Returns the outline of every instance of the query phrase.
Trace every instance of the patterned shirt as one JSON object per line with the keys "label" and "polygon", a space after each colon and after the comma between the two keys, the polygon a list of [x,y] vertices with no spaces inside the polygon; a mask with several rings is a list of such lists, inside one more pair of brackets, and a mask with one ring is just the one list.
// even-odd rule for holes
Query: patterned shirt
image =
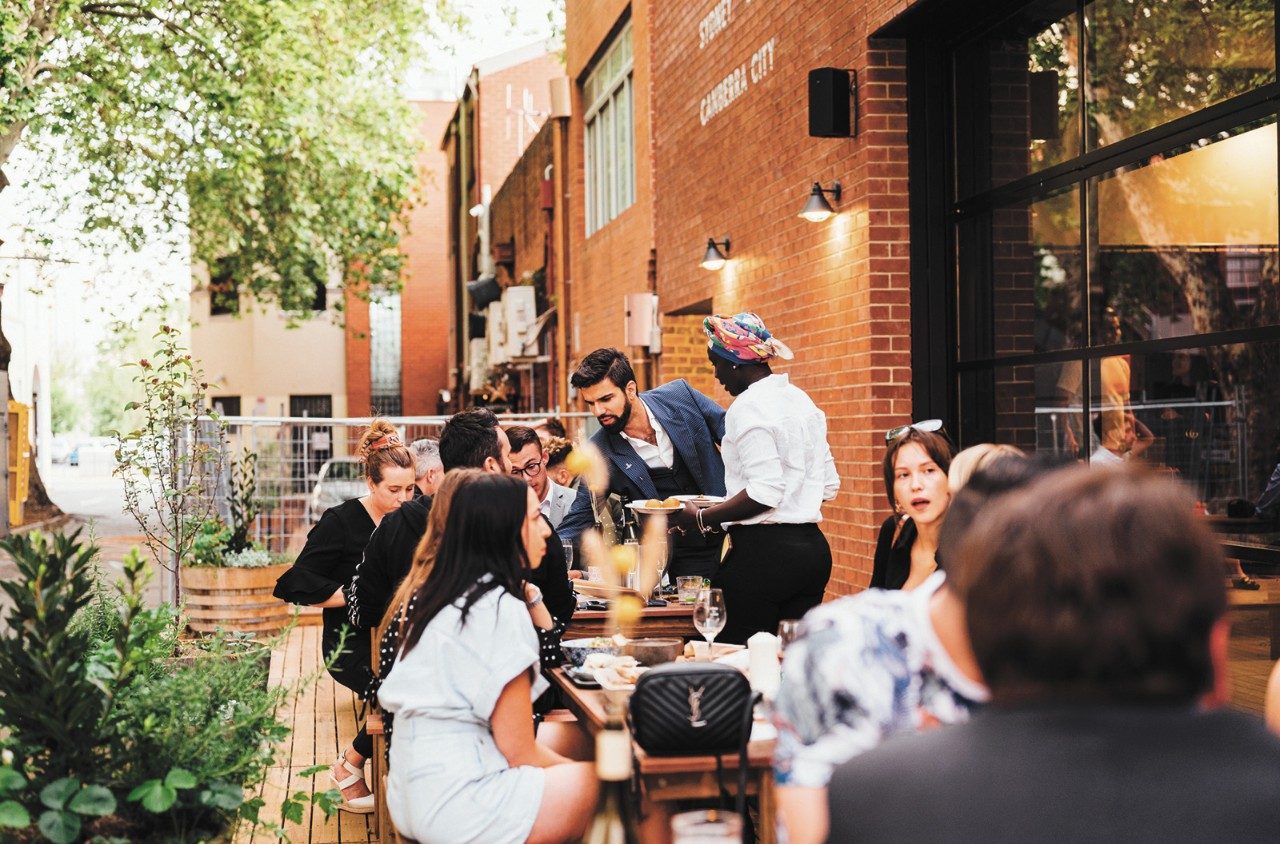
{"label": "patterned shirt", "polygon": [[804,617],[799,638],[786,648],[783,677],[773,714],[779,734],[773,765],[778,785],[825,788],[836,766],[899,733],[912,733],[931,726],[967,722],[970,712],[988,699],[987,689],[963,675],[943,648],[928,618],[928,602],[945,577],[940,571],[912,592],[873,590],[818,606]]}

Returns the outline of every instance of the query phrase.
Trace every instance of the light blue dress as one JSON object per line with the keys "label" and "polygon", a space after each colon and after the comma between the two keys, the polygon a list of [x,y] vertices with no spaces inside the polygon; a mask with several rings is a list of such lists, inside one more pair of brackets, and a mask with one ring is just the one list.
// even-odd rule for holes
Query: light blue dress
{"label": "light blue dress", "polygon": [[398,658],[377,694],[382,707],[395,714],[386,797],[391,817],[400,833],[423,844],[503,843],[527,841],[543,798],[544,771],[533,766],[511,768],[492,738],[490,720],[501,690],[521,672],[532,672],[534,699],[548,687],[539,672],[539,642],[525,603],[498,587],[485,594],[470,609],[463,624],[458,604],[445,608],[428,624],[415,648]]}

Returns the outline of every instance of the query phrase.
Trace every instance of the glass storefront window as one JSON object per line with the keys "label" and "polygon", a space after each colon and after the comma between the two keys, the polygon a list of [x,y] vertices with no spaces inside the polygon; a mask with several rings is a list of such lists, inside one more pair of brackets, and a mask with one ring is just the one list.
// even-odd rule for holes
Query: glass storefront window
{"label": "glass storefront window", "polygon": [[1277,239],[1280,232],[1280,213],[1277,202],[1277,138],[1274,120],[1260,126],[1246,127],[1172,153],[1157,155],[1140,165],[1091,181],[1089,196],[1097,221],[1092,272],[1093,342],[1097,344],[1201,334],[1280,322],[1277,286]]}
{"label": "glass storefront window", "polygon": [[1108,0],[1086,3],[1045,0],[1030,4],[955,52],[956,87],[973,100],[957,130],[958,155],[965,166],[957,175],[960,196],[974,195],[1050,168],[1276,81],[1275,5],[1271,0],[1166,0],[1159,2]]}
{"label": "glass storefront window", "polygon": [[1019,366],[998,366],[960,373],[960,441],[965,447],[982,441],[1013,444],[1029,452],[1049,452],[1061,459],[1079,458],[1088,444],[1083,405],[1081,401],[1082,363],[1078,360]]}
{"label": "glass storefront window", "polygon": [[1085,18],[1089,149],[1100,148],[1275,81],[1275,6],[1272,0],[1167,0],[1163,2],[1135,2],[1131,0],[1100,0],[1085,6]]}
{"label": "glass storefront window", "polygon": [[959,229],[959,247],[962,265],[970,268],[961,278],[962,296],[968,301],[970,313],[989,312],[992,316],[990,323],[965,325],[961,359],[965,360],[1076,348],[1084,343],[1084,269],[1082,257],[1079,190],[1074,187],[1028,204],[997,209],[964,222]]}

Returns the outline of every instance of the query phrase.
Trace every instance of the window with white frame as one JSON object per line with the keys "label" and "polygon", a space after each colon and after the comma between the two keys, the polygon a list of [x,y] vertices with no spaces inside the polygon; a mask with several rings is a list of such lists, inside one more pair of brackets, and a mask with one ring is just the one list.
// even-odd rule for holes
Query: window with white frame
{"label": "window with white frame", "polygon": [[582,97],[585,108],[585,169],[587,192],[586,215],[586,234],[590,235],[615,218],[635,201],[635,183],[632,75],[633,63],[631,25],[628,21],[588,75],[583,85]]}

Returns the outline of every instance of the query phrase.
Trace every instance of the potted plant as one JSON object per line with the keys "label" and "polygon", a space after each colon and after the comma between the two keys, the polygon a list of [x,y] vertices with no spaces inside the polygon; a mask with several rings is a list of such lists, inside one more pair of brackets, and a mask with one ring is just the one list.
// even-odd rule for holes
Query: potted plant
{"label": "potted plant", "polygon": [[192,532],[194,538],[185,562],[182,589],[188,626],[197,633],[209,633],[219,628],[232,631],[272,634],[283,628],[291,618],[293,608],[273,597],[272,593],[276,580],[292,563],[249,540],[252,525],[258,514],[255,482],[256,454],[246,449],[234,466],[227,500],[230,525],[215,517],[202,520]]}

